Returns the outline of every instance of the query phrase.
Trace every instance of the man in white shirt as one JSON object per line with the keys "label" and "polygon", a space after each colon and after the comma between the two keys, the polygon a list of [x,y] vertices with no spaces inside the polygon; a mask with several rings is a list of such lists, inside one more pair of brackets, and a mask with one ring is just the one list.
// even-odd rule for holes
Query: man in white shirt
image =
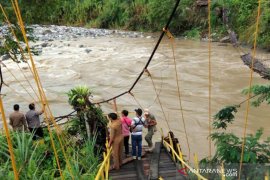
{"label": "man in white shirt", "polygon": [[[142,116],[142,111],[139,107],[138,109],[135,109],[136,115],[137,116],[133,118],[131,126],[132,134],[131,132],[132,148],[132,153],[133,159],[136,159],[138,156],[138,160],[141,160],[142,150],[142,131],[144,126],[145,120]],[[138,147],[138,153],[137,150],[137,145]]]}

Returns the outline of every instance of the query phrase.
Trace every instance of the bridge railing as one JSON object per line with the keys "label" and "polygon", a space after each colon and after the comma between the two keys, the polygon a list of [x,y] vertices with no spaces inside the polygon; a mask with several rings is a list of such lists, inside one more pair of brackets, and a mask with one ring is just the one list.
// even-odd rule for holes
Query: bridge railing
{"label": "bridge railing", "polygon": [[173,160],[176,162],[178,160],[180,162],[181,162],[182,167],[185,168],[189,169],[192,173],[193,172],[198,178],[198,180],[207,180],[207,179],[197,172],[197,170],[193,168],[184,161],[182,151],[181,153],[180,145],[181,144],[177,143],[177,150],[175,150],[172,138],[171,137],[169,132],[169,142],[165,141],[163,134],[162,132],[162,142],[165,148],[170,152],[171,152]]}
{"label": "bridge railing", "polygon": [[106,152],[103,152],[103,159],[102,163],[101,163],[97,174],[95,178],[95,180],[108,180],[109,178],[110,161],[111,157],[112,150],[111,146],[110,148],[107,141],[106,146]]}

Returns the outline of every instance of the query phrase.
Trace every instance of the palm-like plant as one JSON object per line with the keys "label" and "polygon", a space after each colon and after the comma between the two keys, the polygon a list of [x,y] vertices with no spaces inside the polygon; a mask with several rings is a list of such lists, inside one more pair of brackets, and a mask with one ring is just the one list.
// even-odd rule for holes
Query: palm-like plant
{"label": "palm-like plant", "polygon": [[78,118],[79,116],[80,121],[84,121],[87,132],[87,135],[89,139],[91,134],[89,126],[89,123],[85,117],[87,112],[88,106],[90,106],[91,102],[90,104],[89,98],[91,94],[91,92],[89,88],[85,86],[79,86],[70,90],[67,94],[69,98],[68,103],[69,101],[69,104],[73,106],[73,107],[77,112]]}
{"label": "palm-like plant", "polygon": [[[73,107],[77,112],[78,117],[80,121],[80,125],[83,126],[82,124],[84,122],[87,133],[88,138],[89,138],[95,134],[100,127],[106,127],[106,120],[103,116],[103,114],[102,110],[98,107],[91,103],[89,99],[92,93],[91,93],[90,89],[86,86],[79,86],[70,90],[67,94],[69,98],[69,104],[73,106]],[[97,138],[99,142],[99,135]]]}
{"label": "palm-like plant", "polygon": [[91,104],[89,100],[90,95],[91,97],[91,92],[89,88],[86,86],[79,86],[70,90],[67,94],[69,98],[68,103],[73,106],[74,109],[78,111],[83,110],[84,110]]}

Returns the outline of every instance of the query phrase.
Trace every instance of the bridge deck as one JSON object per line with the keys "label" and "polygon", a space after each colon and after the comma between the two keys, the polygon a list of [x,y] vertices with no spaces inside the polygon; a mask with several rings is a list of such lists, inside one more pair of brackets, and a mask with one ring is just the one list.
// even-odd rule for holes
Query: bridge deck
{"label": "bridge deck", "polygon": [[160,142],[155,143],[155,150],[151,153],[146,153],[144,152],[145,146],[143,149],[143,156],[141,161],[135,160],[134,161],[131,157],[124,160],[124,164],[122,166],[120,170],[111,170],[109,173],[110,179],[115,180],[146,180],[150,179],[152,180],[157,179],[161,177],[165,180],[169,179],[170,180],[183,180],[187,179],[185,176],[181,175],[178,171],[178,169],[182,169],[178,165],[174,163],[170,156]]}

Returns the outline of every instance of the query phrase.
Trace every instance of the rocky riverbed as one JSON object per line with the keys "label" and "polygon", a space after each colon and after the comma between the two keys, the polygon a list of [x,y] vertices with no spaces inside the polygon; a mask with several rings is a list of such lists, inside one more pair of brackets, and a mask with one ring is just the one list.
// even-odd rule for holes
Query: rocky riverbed
{"label": "rocky riverbed", "polygon": [[[101,37],[107,37],[116,36],[120,37],[137,38],[145,38],[145,36],[142,32],[138,32],[124,31],[119,30],[97,29],[93,28],[75,27],[66,26],[48,25],[30,25],[32,26],[28,26],[28,27],[33,29],[33,35],[40,41],[44,41],[65,40],[67,41],[72,40],[76,40],[77,38],[84,37],[90,37],[94,38]],[[7,25],[5,25],[0,27],[0,34],[2,35],[6,35],[9,31],[9,29]],[[151,36],[147,36],[147,38],[151,38]]]}
{"label": "rocky riverbed", "polygon": [[[50,46],[56,46],[51,43],[53,41],[61,41],[59,42],[67,41],[65,42],[72,41],[77,41],[78,39],[85,38],[93,38],[93,39],[101,37],[111,37],[134,38],[146,38],[148,39],[153,37],[149,35],[145,35],[145,34],[141,32],[123,31],[119,30],[97,29],[93,28],[75,27],[66,26],[48,25],[32,25],[27,27],[33,30],[32,36],[36,38],[37,43],[32,43],[32,47],[36,48],[36,50],[40,53],[42,52],[42,48]],[[0,27],[0,37],[9,34],[9,27],[6,25]],[[7,60],[9,56],[4,56],[3,55],[2,60]],[[85,47],[85,45],[80,43],[79,48],[81,48]],[[88,53],[92,50],[86,49],[84,50]],[[65,43],[66,47],[71,45],[69,43]]]}

